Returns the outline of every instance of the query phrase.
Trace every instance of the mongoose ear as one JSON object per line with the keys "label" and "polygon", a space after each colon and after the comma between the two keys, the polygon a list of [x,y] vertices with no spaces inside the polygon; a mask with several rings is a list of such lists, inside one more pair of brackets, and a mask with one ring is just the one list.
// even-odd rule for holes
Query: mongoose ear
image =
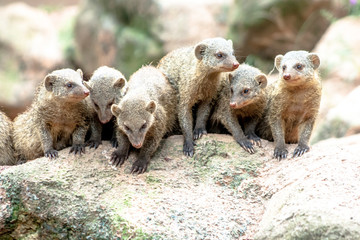
{"label": "mongoose ear", "polygon": [[46,90],[51,92],[53,89],[53,85],[56,78],[56,76],[49,74],[45,77],[45,86]]}
{"label": "mongoose ear", "polygon": [[80,75],[83,80],[83,73],[81,69],[77,69],[77,71]]}
{"label": "mongoose ear", "polygon": [[121,110],[119,106],[115,104],[114,103],[111,107],[111,111],[114,116],[117,117],[121,112]]}
{"label": "mongoose ear", "polygon": [[152,114],[155,112],[156,108],[157,107],[155,102],[153,101],[151,101],[147,104],[146,109],[146,110]]}
{"label": "mongoose ear", "polygon": [[92,87],[85,81],[82,81],[83,85],[91,92],[92,91]]}
{"label": "mongoose ear", "polygon": [[265,88],[267,85],[267,78],[265,74],[260,74],[256,76],[255,79],[259,84],[261,88]]}
{"label": "mongoose ear", "polygon": [[119,88],[121,89],[126,85],[126,81],[125,79],[121,77],[122,78],[116,79],[113,83],[113,87]]}
{"label": "mongoose ear", "polygon": [[278,71],[280,71],[281,64],[282,58],[283,60],[283,55],[277,55],[275,58],[274,64]]}
{"label": "mongoose ear", "polygon": [[205,44],[200,43],[200,44],[197,45],[195,49],[195,55],[197,59],[201,60],[203,57],[205,53],[205,51],[207,47]]}
{"label": "mongoose ear", "polygon": [[233,46],[233,44],[232,40],[228,39],[230,40],[227,40],[230,45]]}
{"label": "mongoose ear", "polygon": [[320,59],[318,55],[314,53],[309,53],[307,57],[308,58],[310,62],[312,62],[313,65],[313,69],[317,69],[320,65]]}

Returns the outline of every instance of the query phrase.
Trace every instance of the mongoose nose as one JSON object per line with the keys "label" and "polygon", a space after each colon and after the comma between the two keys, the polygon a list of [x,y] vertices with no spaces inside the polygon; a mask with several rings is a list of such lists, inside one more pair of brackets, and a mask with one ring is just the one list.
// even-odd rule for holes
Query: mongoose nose
{"label": "mongoose nose", "polygon": [[233,63],[233,70],[237,69],[239,67],[239,63],[238,62],[234,62],[236,63]]}
{"label": "mongoose nose", "polygon": [[132,144],[133,146],[134,147],[138,149],[142,147],[142,143],[137,143],[139,144]]}
{"label": "mongoose nose", "polygon": [[230,106],[231,108],[235,108],[236,107],[236,103],[234,102],[230,102]]}
{"label": "mongoose nose", "polygon": [[291,79],[291,75],[289,74],[284,74],[283,77],[284,80],[290,80]]}

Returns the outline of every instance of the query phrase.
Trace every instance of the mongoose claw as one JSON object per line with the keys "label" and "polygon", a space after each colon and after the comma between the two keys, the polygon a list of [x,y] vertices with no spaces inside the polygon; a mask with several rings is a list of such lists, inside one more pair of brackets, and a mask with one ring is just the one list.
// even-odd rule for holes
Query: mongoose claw
{"label": "mongoose claw", "polygon": [[274,158],[275,158],[279,161],[283,160],[281,159],[286,159],[287,157],[288,151],[287,149],[279,148],[275,148],[274,153]]}
{"label": "mongoose claw", "polygon": [[98,148],[101,143],[102,145],[101,139],[100,141],[96,140],[90,140],[86,143],[87,147],[88,145],[90,149],[92,148],[96,149]]}
{"label": "mongoose claw", "polygon": [[127,158],[128,156],[126,154],[122,154],[117,151],[114,151],[111,156],[111,161],[112,165],[114,165],[116,167],[121,166]]}
{"label": "mongoose claw", "polygon": [[300,146],[299,144],[295,149],[293,155],[293,157],[298,157],[302,156],[305,152],[308,152],[310,148],[306,145]]}
{"label": "mongoose claw", "polygon": [[74,144],[71,148],[69,153],[75,152],[74,153],[75,156],[78,152],[80,156],[82,154],[80,153],[85,153],[85,146],[82,144]]}
{"label": "mongoose claw", "polygon": [[200,128],[196,128],[193,133],[193,136],[194,140],[200,139],[203,135],[207,135],[207,133],[206,129]]}
{"label": "mongoose claw", "polygon": [[47,157],[51,159],[54,159],[58,157],[58,151],[53,149],[50,149],[52,150],[47,150],[49,151],[45,152],[45,155],[44,153],[45,157]]}
{"label": "mongoose claw", "polygon": [[134,162],[132,166],[131,173],[133,174],[138,173],[136,174],[141,174],[145,172],[147,169],[147,164],[145,160],[145,162],[141,160],[138,160]]}
{"label": "mongoose claw", "polygon": [[242,140],[237,141],[238,143],[243,149],[251,154],[254,154],[255,152],[253,146],[253,145],[250,141],[246,139],[242,139]]}
{"label": "mongoose claw", "polygon": [[183,148],[183,152],[185,156],[187,156],[192,157],[194,153],[194,144],[191,140],[191,144],[190,142],[184,142]]}

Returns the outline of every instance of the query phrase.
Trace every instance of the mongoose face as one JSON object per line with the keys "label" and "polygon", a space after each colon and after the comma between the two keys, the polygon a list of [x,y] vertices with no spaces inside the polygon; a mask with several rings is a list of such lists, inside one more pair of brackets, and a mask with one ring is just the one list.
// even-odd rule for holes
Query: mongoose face
{"label": "mongoose face", "polygon": [[231,86],[230,93],[230,107],[234,109],[238,109],[250,104],[254,102],[263,95],[263,90],[267,85],[267,79],[265,75],[261,73],[261,71],[257,69],[246,64],[242,64],[239,68],[232,73],[229,74],[229,78]]}
{"label": "mongoose face", "polygon": [[51,96],[55,98],[61,99],[61,101],[68,102],[78,102],[82,100],[90,94],[89,90],[84,86],[83,82],[83,78],[82,71],[79,69],[75,71],[71,69],[62,69],[60,70],[56,70],[49,74],[45,78],[45,87],[48,92],[51,92]]}
{"label": "mongoose face", "polygon": [[154,113],[156,110],[156,103],[152,100],[148,102],[142,101],[138,99],[131,100],[133,99],[128,98],[121,101],[119,105],[112,105],[111,110],[113,114],[117,119],[118,126],[122,132],[126,134],[129,140],[133,147],[137,148],[141,148],[144,142],[147,133],[154,121]]}
{"label": "mongoose face", "polygon": [[317,54],[313,53],[309,53],[306,51],[290,51],[284,55],[280,55],[276,56],[275,61],[275,65],[279,72],[282,80],[285,84],[291,86],[296,86],[301,85],[309,81],[312,81],[314,75],[314,71],[318,68],[320,64],[320,60]]}
{"label": "mongoose face", "polygon": [[234,55],[233,44],[231,40],[226,40],[222,38],[210,38],[212,39],[207,39],[199,43],[195,48],[195,55],[198,60],[202,61],[202,64],[208,67],[210,72],[227,72],[235,70],[239,65],[239,64]]}
{"label": "mongoose face", "polygon": [[115,69],[106,66],[102,66],[96,70],[86,85],[90,91],[90,97],[93,108],[96,112],[101,123],[104,124],[108,123],[113,117],[111,110],[111,106],[117,103],[119,99],[123,96],[126,90],[126,85],[127,83],[125,78],[121,72]]}

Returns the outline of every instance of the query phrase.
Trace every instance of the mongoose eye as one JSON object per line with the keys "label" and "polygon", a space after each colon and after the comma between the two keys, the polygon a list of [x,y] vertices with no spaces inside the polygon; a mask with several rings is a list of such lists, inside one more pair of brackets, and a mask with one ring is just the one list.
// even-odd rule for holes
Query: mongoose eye
{"label": "mongoose eye", "polygon": [[216,56],[218,59],[219,59],[223,57],[223,54],[221,53],[217,53]]}
{"label": "mongoose eye", "polygon": [[243,95],[244,93],[245,95],[249,93],[251,91],[248,89],[244,89],[243,91]]}
{"label": "mongoose eye", "polygon": [[284,71],[286,70],[286,66],[284,64],[282,67],[283,72]]}
{"label": "mongoose eye", "polygon": [[131,130],[128,126],[124,125],[124,129],[129,132],[131,132]]}
{"label": "mongoose eye", "polygon": [[107,107],[110,108],[111,108],[112,104],[113,106],[114,101],[112,101],[108,103]]}
{"label": "mongoose eye", "polygon": [[69,88],[72,88],[73,86],[73,84],[72,83],[68,83],[65,85]]}
{"label": "mongoose eye", "polygon": [[99,109],[99,107],[97,103],[94,103],[95,108],[98,109]]}
{"label": "mongoose eye", "polygon": [[232,87],[230,90],[231,94],[232,96],[234,92]]}
{"label": "mongoose eye", "polygon": [[297,70],[302,70],[303,69],[303,65],[299,64],[297,64],[296,67]]}
{"label": "mongoose eye", "polygon": [[147,125],[148,124],[144,123],[141,128],[141,130],[142,130],[146,129]]}

